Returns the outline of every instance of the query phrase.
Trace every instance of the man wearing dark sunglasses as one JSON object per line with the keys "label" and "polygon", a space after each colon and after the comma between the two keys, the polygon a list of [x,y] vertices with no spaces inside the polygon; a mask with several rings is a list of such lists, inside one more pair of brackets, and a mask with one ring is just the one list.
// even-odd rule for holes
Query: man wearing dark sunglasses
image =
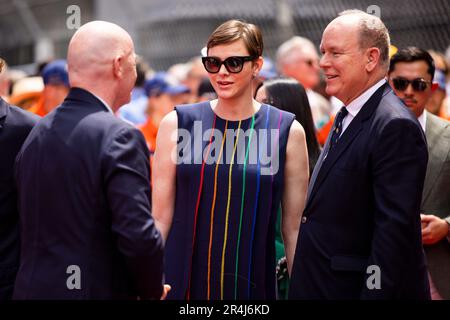
{"label": "man wearing dark sunglasses", "polygon": [[427,51],[416,47],[408,47],[399,51],[391,58],[389,72],[389,81],[395,92],[405,103],[408,107],[417,117],[427,137],[429,157],[421,204],[422,239],[427,257],[430,276],[430,286],[433,299],[450,299],[450,237],[449,233],[450,219],[450,198],[448,191],[450,184],[450,123],[424,110],[438,84],[432,82],[435,71],[433,59]]}
{"label": "man wearing dark sunglasses", "polygon": [[389,81],[395,92],[419,119],[423,112],[426,104],[430,98],[433,91],[436,89],[437,85],[432,83],[433,76],[435,68],[434,63],[430,55],[425,51],[421,49],[413,47],[409,47],[395,54],[390,62],[389,77]]}

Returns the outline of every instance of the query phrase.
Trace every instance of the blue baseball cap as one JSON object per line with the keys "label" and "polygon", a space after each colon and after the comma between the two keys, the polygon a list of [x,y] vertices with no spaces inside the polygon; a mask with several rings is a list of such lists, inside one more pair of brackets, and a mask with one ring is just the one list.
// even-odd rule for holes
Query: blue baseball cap
{"label": "blue baseball cap", "polygon": [[269,80],[277,77],[278,75],[276,71],[275,66],[273,62],[270,58],[266,57],[264,57],[264,62],[262,68],[259,73],[258,76],[264,80]]}
{"label": "blue baseball cap", "polygon": [[189,87],[181,84],[175,83],[177,82],[170,78],[169,74],[165,72],[158,72],[151,78],[145,81],[144,88],[146,95],[149,97],[157,95],[164,93],[171,95],[175,95],[183,93],[189,93],[190,91]]}
{"label": "blue baseball cap", "polygon": [[70,86],[69,83],[66,60],[60,59],[62,60],[56,60],[51,62],[46,65],[42,71],[42,75],[44,83],[44,85],[54,84],[55,85],[62,84],[68,87]]}
{"label": "blue baseball cap", "polygon": [[270,80],[276,78],[278,76],[276,72],[269,70],[261,70],[258,75],[258,76],[264,80]]}

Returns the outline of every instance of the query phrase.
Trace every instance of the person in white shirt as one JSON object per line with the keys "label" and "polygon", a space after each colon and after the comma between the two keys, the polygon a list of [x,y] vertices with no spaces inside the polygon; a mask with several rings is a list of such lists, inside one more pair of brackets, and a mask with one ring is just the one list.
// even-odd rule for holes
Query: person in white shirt
{"label": "person in white shirt", "polygon": [[332,114],[332,107],[330,102],[324,97],[313,90],[319,83],[320,79],[319,56],[315,46],[309,39],[299,36],[295,36],[281,44],[276,53],[276,62],[278,70],[282,75],[296,79],[305,89],[307,94],[316,130],[320,130],[329,121]]}

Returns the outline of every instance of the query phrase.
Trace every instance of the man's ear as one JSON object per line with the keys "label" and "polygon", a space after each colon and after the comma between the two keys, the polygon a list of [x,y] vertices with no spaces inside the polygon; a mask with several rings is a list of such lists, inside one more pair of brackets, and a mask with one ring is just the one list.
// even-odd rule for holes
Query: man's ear
{"label": "man's ear", "polygon": [[123,72],[122,70],[123,56],[119,55],[115,57],[113,61],[113,74],[115,78],[119,78],[122,77]]}
{"label": "man's ear", "polygon": [[366,50],[366,55],[367,59],[366,64],[366,69],[368,72],[372,72],[375,68],[376,66],[380,64],[380,58],[381,54],[379,49],[375,47],[371,47]]}
{"label": "man's ear", "polygon": [[254,59],[253,68],[253,72],[255,76],[258,74],[262,67],[264,62],[264,60],[262,56],[259,56],[255,61]]}
{"label": "man's ear", "polygon": [[433,82],[431,86],[431,91],[433,92],[438,89],[439,85],[438,83],[434,82]]}

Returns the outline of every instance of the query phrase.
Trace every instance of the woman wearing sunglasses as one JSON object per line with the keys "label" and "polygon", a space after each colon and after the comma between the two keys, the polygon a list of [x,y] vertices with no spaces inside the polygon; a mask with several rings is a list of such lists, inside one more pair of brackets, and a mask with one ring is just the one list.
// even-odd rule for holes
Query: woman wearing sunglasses
{"label": "woman wearing sunglasses", "polygon": [[219,99],[191,105],[179,106],[162,121],[158,134],[153,169],[153,216],[166,242],[165,271],[167,283],[172,286],[168,299],[217,299],[276,299],[275,252],[274,241],[277,208],[281,202],[283,208],[282,227],[289,269],[292,265],[302,211],[304,207],[308,178],[308,161],[304,130],[291,114],[254,100],[252,96],[252,80],[262,67],[263,42],[260,30],[254,25],[231,19],[219,26],[211,35],[207,44],[207,56],[202,60]]}

